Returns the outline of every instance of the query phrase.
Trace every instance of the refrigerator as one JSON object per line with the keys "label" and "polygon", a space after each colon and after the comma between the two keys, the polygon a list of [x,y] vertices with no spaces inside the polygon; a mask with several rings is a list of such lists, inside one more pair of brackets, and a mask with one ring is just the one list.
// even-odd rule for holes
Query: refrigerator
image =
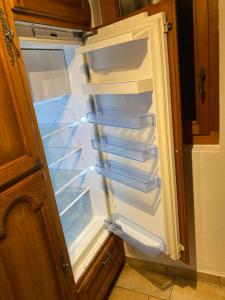
{"label": "refrigerator", "polygon": [[95,32],[83,33],[77,30],[70,30],[26,23],[17,23],[17,29],[38,123],[57,205],[75,279],[78,280],[110,232],[117,235],[130,245],[144,253],[152,259],[163,253],[175,261],[180,258],[180,248],[174,151],[172,116],[167,44],[167,26],[165,14],[161,13],[151,16],[146,13],[140,14],[99,29]]}

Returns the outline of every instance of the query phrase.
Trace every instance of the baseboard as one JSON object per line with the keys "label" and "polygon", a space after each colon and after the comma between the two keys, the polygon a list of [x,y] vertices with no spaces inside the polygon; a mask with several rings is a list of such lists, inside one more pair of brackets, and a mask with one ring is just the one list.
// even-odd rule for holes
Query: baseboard
{"label": "baseboard", "polygon": [[219,276],[214,275],[196,271],[196,270],[187,269],[179,267],[171,266],[156,262],[155,262],[139,259],[132,257],[126,257],[126,263],[130,266],[136,268],[144,269],[145,271],[147,270],[150,272],[155,272],[160,274],[183,278],[196,281],[201,281],[213,284],[217,284],[225,286],[225,277]]}

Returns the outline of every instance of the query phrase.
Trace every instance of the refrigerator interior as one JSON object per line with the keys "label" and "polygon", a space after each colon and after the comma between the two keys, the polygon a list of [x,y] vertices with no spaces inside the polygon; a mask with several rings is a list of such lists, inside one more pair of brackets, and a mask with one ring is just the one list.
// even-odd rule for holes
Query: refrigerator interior
{"label": "refrigerator interior", "polygon": [[[121,22],[121,34],[114,35],[119,26],[102,28],[97,35],[88,39],[87,45],[81,47],[72,43],[68,44],[38,39],[21,38],[22,52],[33,96],[34,106],[42,139],[64,233],[76,281],[78,279],[109,232],[115,233],[128,243],[153,257],[163,252],[177,260],[179,256],[177,250],[178,240],[177,219],[175,203],[176,199],[175,192],[174,175],[171,119],[169,98],[165,91],[168,87],[168,69],[164,70],[167,65],[165,37],[160,31],[163,26],[164,15],[160,14],[157,18],[149,18],[145,13]],[[139,24],[140,28],[135,28],[134,24]]]}

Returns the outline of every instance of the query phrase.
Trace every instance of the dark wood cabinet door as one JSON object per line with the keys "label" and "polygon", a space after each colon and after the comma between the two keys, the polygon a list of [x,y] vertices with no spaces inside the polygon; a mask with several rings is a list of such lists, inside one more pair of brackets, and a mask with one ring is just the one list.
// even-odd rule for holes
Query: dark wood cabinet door
{"label": "dark wood cabinet door", "polygon": [[0,299],[9,300],[13,299],[20,300],[29,300],[34,299],[39,300],[51,300],[68,299],[66,295],[63,291],[63,284],[69,280],[69,274],[64,274],[61,263],[65,263],[61,251],[61,245],[57,240],[58,233],[56,223],[57,218],[52,217],[52,212],[56,212],[55,203],[50,199],[45,178],[41,170],[37,172],[0,194],[0,295]]}
{"label": "dark wood cabinet door", "polygon": [[0,5],[0,188],[7,183],[25,174],[33,169],[40,167],[41,163],[39,149],[37,145],[35,133],[29,106],[32,103],[24,88],[24,80],[26,80],[21,73],[21,61],[19,50],[16,50],[15,42],[13,36],[13,25],[10,24],[10,16],[5,9],[4,5],[4,1],[0,0]]}
{"label": "dark wood cabinet door", "polygon": [[86,271],[77,283],[77,296],[79,300],[104,300],[111,286],[115,279],[118,275],[121,269],[125,262],[125,256],[123,242],[120,238],[113,234],[110,234],[98,252]]}
{"label": "dark wood cabinet door", "polygon": [[43,23],[62,27],[81,28],[85,29],[89,27],[91,19],[90,12],[90,8],[87,0],[37,0],[33,1],[27,0],[13,0],[13,10],[15,14],[17,20],[29,20],[29,18],[32,18],[32,22],[39,23]]}

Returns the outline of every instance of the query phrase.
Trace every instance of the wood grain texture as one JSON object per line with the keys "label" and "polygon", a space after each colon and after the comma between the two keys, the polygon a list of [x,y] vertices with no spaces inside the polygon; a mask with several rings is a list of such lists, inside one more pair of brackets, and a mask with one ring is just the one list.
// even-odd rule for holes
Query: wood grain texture
{"label": "wood grain texture", "polygon": [[3,1],[0,1],[1,22],[0,23],[0,78],[1,76],[0,85],[0,142],[0,187],[29,171],[40,165],[41,161],[39,150],[36,140],[36,136],[33,127],[33,122],[30,114],[28,102],[29,100],[24,90],[23,78],[21,76],[19,62],[20,58],[14,48],[14,45],[5,37],[8,27],[12,27],[7,13],[4,6]]}
{"label": "wood grain texture", "polygon": [[[80,279],[77,284],[77,294],[79,300],[103,300],[106,295],[119,271],[123,265],[125,261],[125,257],[123,244],[122,240],[113,234],[110,234],[109,236],[98,252],[85,273]],[[108,262],[105,264],[101,263],[104,261]]]}
{"label": "wood grain texture", "polygon": [[89,5],[87,0],[47,0],[49,1],[41,0],[32,1],[28,0],[12,0],[12,8],[15,15],[16,20],[26,21],[28,19],[34,23],[40,23],[55,26],[74,28],[86,29],[90,26],[91,18]]}
{"label": "wood grain texture", "polygon": [[99,0],[99,3],[101,11],[102,23],[105,25],[115,22],[115,20],[119,18],[119,8],[118,1],[116,0]]}
{"label": "wood grain texture", "polygon": [[[60,279],[57,275],[57,266],[60,262],[55,260],[55,255],[51,250],[56,247],[53,243],[50,233],[54,226],[51,218],[48,212],[48,206],[47,202],[49,201],[47,188],[44,177],[42,172],[38,172],[0,194],[0,291],[4,290],[5,299],[9,300],[14,299],[20,300],[41,299],[65,299],[64,295],[61,289]],[[51,223],[51,229],[48,228]],[[58,234],[55,230],[54,234]]]}

